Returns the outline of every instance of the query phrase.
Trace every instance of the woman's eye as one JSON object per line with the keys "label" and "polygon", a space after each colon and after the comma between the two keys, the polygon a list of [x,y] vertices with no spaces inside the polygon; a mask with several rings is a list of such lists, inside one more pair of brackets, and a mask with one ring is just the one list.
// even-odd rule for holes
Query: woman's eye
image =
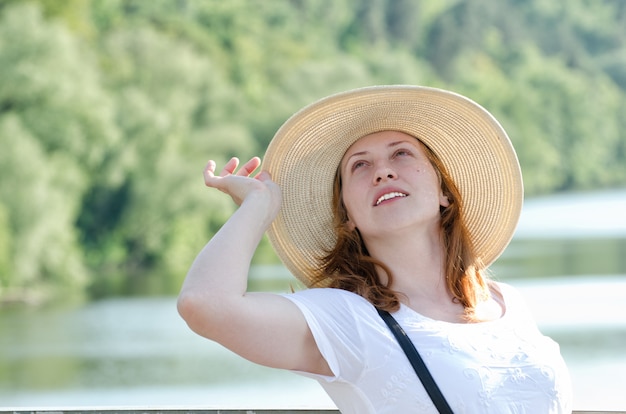
{"label": "woman's eye", "polygon": [[353,171],[361,167],[365,166],[365,162],[363,161],[358,161],[354,163],[353,163],[352,167],[352,171]]}
{"label": "woman's eye", "polygon": [[398,149],[394,154],[394,156],[400,156],[411,155],[411,152],[409,150],[403,149]]}

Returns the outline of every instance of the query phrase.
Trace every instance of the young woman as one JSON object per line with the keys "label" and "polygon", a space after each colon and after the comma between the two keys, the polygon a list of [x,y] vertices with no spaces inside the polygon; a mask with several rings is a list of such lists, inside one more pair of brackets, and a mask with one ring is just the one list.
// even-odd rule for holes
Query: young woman
{"label": "young woman", "polygon": [[[240,207],[197,256],[183,285],[178,304],[181,315],[196,333],[218,342],[252,362],[292,370],[317,379],[343,413],[410,413],[437,412],[429,394],[378,310],[390,312],[417,349],[444,398],[454,412],[533,413],[562,413],[571,411],[571,391],[569,377],[557,344],[540,333],[518,294],[511,286],[489,280],[484,272],[511,240],[521,208],[523,189],[517,157],[504,130],[488,112],[469,99],[445,90],[413,86],[379,86],[348,91],[313,103],[290,118],[277,133],[267,150],[262,171],[253,177],[262,160],[255,157],[238,169],[238,159],[232,158],[217,175],[215,162],[209,161],[204,173],[206,185],[229,194]],[[285,295],[247,292],[247,273],[255,249],[266,230],[282,262],[308,289]]]}

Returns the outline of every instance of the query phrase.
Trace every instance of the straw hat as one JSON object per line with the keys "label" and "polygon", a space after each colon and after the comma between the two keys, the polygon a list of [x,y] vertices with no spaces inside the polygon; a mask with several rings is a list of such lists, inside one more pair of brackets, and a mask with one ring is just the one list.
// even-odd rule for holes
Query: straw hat
{"label": "straw hat", "polygon": [[418,138],[439,157],[457,186],[462,198],[464,219],[476,252],[487,267],[503,252],[512,237],[521,211],[523,196],[523,186],[520,168],[515,152],[505,131],[493,116],[478,104],[465,97],[446,90],[417,86],[394,85],[361,88],[326,97],[305,107],[288,119],[276,133],[265,154],[263,169],[269,171],[273,179],[282,188],[283,202],[279,214],[268,230],[268,237],[278,256],[292,273],[309,287],[319,259],[328,250],[334,247],[336,236],[333,229],[332,202],[333,179],[345,151],[358,139],[369,134],[386,130],[400,131]]}

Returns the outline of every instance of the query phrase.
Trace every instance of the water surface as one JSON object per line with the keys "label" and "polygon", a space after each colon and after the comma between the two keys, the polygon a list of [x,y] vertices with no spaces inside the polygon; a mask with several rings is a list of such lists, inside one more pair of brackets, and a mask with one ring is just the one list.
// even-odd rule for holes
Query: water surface
{"label": "water surface", "polygon": [[[209,408],[327,408],[333,405],[315,381],[290,373],[257,366],[192,333],[175,311],[175,297],[110,299],[81,305],[71,305],[42,309],[3,309],[0,314],[0,408],[69,408],[103,406],[110,407]],[[572,375],[575,394],[575,409],[616,410],[626,408],[626,353],[626,230],[625,213],[626,191],[585,195],[555,197],[528,201],[514,241],[493,267],[494,277],[518,287],[527,300],[542,330],[558,342]],[[251,285],[286,292],[295,282],[282,267],[254,268]],[[593,228],[575,225],[590,216],[596,221]]]}

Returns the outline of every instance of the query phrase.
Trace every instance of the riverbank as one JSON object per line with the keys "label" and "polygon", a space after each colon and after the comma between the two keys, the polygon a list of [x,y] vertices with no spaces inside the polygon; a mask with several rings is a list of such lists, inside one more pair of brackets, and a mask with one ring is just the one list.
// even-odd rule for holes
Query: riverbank
{"label": "riverbank", "polygon": [[[192,333],[177,314],[174,297],[162,298],[119,298],[46,309],[13,309],[0,314],[0,405],[7,407],[121,407],[157,407],[173,409],[181,406],[208,409],[274,409],[303,408],[326,409],[334,407],[317,382],[287,372],[254,365],[216,344]],[[611,277],[578,278],[573,284],[568,278],[508,281],[522,291],[543,332],[558,341],[571,373],[575,392],[574,408],[578,410],[618,410],[626,407],[626,395],[622,392],[626,379],[626,356],[623,351],[626,335],[626,275]],[[588,307],[579,306],[583,297],[587,300]]]}

